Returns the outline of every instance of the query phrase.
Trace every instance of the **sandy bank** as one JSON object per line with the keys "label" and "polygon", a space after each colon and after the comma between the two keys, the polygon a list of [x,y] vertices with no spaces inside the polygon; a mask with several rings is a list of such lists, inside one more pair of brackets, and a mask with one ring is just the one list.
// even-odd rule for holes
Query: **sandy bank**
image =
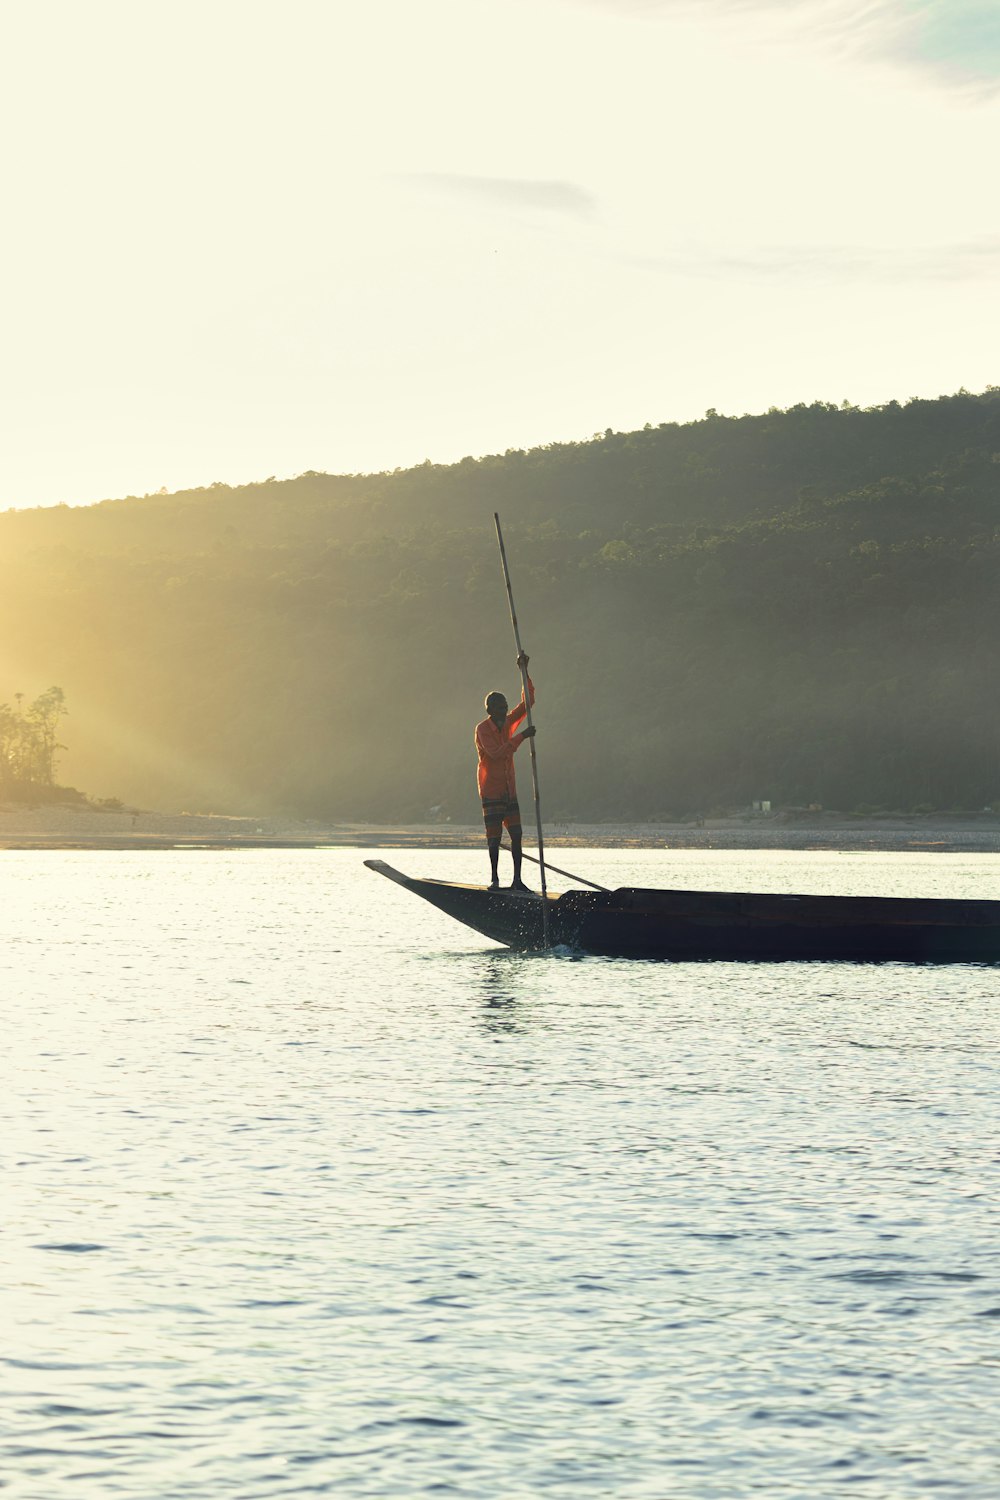
{"label": "sandy bank", "polygon": [[[211,814],[101,811],[77,806],[20,807],[0,805],[0,849],[207,849],[324,847],[447,848],[479,847],[483,838],[481,826],[446,824],[383,825],[238,817]],[[751,816],[709,819],[703,824],[553,824],[544,829],[548,847],[888,850],[1000,852],[1000,814],[972,815],[911,815],[891,817],[847,817],[830,814]]]}

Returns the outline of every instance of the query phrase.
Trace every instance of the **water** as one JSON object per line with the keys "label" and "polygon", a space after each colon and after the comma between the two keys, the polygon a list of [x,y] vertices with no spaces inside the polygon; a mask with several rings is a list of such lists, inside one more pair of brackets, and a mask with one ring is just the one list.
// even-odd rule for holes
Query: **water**
{"label": "water", "polygon": [[[13,1499],[439,1495],[461,1497],[824,1497],[994,1497],[1000,1489],[1000,1442],[996,1435],[1000,1278],[995,1220],[1000,969],[838,965],[676,965],[507,954],[362,867],[363,852],[6,853],[0,860],[0,1011],[5,1049],[0,1124],[4,1184],[0,1316],[0,1488]],[[600,882],[994,897],[1000,890],[996,856],[571,852],[556,860]],[[484,854],[388,853],[409,872],[481,880]]]}

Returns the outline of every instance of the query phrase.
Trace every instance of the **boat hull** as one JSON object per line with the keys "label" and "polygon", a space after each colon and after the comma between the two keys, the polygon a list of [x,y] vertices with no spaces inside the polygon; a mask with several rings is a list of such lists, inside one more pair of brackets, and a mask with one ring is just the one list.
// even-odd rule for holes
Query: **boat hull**
{"label": "boat hull", "polygon": [[[599,956],[683,960],[778,961],[833,960],[932,963],[1000,963],[1000,902],[686,891],[627,888],[604,892],[571,892],[548,898],[548,944]],[[379,860],[364,863],[480,933],[511,948],[529,951],[544,947],[542,897],[407,877]]]}

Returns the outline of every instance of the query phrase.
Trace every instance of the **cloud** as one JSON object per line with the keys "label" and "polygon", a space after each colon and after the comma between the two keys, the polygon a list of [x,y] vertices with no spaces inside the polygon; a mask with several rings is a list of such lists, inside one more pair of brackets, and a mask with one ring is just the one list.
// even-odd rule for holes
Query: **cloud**
{"label": "cloud", "polygon": [[906,4],[901,2],[891,8],[898,12],[894,36],[888,39],[887,54],[899,62],[927,70],[946,81],[956,84],[986,86],[990,92],[1000,86],[1000,11],[995,0],[909,0]]}
{"label": "cloud", "polygon": [[859,246],[765,246],[731,254],[693,248],[641,261],[647,267],[700,277],[741,277],[757,280],[812,280],[871,283],[988,281],[1000,279],[1000,235],[951,245],[883,249]]}
{"label": "cloud", "polygon": [[554,213],[579,219],[593,219],[597,211],[597,199],[590,193],[574,183],[562,181],[503,178],[430,173],[405,174],[405,180],[460,198],[475,199],[504,208]]}
{"label": "cloud", "polygon": [[920,70],[941,84],[987,95],[1000,89],[1000,6],[996,0],[575,0],[579,3],[638,20],[674,18],[704,22],[713,17],[751,17],[787,34],[795,34],[845,56],[886,60],[904,68]]}

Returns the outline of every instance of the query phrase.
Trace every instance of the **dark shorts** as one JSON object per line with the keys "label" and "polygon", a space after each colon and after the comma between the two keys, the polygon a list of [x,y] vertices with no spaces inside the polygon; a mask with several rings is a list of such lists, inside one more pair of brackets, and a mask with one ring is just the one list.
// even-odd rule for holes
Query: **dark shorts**
{"label": "dark shorts", "polygon": [[502,835],[502,828],[505,824],[509,831],[521,828],[521,821],[519,805],[516,799],[503,798],[483,801],[483,815],[487,839],[500,839]]}

